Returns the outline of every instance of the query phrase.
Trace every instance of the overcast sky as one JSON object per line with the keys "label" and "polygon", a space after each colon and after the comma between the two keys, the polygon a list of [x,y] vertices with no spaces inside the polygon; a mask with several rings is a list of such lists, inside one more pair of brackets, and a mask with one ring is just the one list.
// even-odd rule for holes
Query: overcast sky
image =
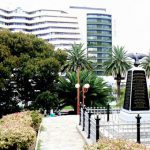
{"label": "overcast sky", "polygon": [[90,6],[97,7],[106,8],[107,12],[111,14],[112,14],[113,22],[113,45],[115,45],[124,46],[127,51],[130,52],[137,52],[148,53],[150,49],[150,0],[0,0],[0,7],[4,8],[8,8],[12,9],[18,7],[22,7],[22,8],[27,10],[43,8],[54,9],[63,9],[67,8],[67,6],[71,5]]}

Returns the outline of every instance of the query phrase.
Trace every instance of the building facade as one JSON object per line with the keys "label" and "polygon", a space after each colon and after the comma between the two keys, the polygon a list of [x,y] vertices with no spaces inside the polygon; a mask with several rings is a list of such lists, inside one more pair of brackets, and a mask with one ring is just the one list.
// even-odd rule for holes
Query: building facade
{"label": "building facade", "polygon": [[43,9],[31,11],[25,11],[18,7],[18,8],[14,10],[10,10],[0,9],[0,28],[6,28],[14,32],[18,32],[20,31],[26,33],[30,33],[36,35],[36,36],[45,40],[51,43],[55,46],[55,49],[59,48],[62,49],[69,49],[74,42],[79,43],[81,39],[79,30],[78,21],[76,16],[73,16],[64,11],[58,10],[51,10]]}
{"label": "building facade", "polygon": [[104,75],[104,71],[105,69],[102,64],[103,64],[104,61],[108,59],[108,55],[112,48],[112,17],[111,15],[106,13],[106,9],[102,8],[84,7],[74,6],[70,6],[71,12],[73,13],[80,18],[79,20],[80,32],[82,36],[82,40],[87,50],[87,56],[94,64],[94,71],[98,76]]}
{"label": "building facade", "polygon": [[107,60],[110,52],[111,52],[112,42],[112,30],[111,19],[111,15],[106,14],[88,13],[87,16],[87,44],[88,58],[93,62],[97,65],[96,66],[94,70],[97,75],[103,75],[104,71],[103,62]]}

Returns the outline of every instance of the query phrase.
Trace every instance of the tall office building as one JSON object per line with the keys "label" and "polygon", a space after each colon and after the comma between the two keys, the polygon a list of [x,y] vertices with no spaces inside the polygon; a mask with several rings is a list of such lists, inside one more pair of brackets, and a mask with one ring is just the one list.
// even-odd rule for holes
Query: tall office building
{"label": "tall office building", "polygon": [[103,75],[105,69],[102,64],[104,61],[108,59],[108,53],[111,52],[112,44],[112,20],[111,15],[106,13],[106,9],[101,8],[83,7],[74,6],[70,6],[70,8],[71,12],[75,15],[79,17],[79,25],[81,30],[80,30],[82,37],[83,44],[84,42],[87,49],[87,56],[93,63],[94,61],[94,72],[98,75]]}
{"label": "tall office building", "polygon": [[105,14],[88,13],[87,16],[87,44],[88,56],[91,60],[97,64],[95,70],[96,74],[99,75],[103,75],[103,73],[105,68],[103,68],[103,62],[107,60],[112,46],[112,36],[111,31],[112,33],[111,22],[111,15]]}
{"label": "tall office building", "polygon": [[36,35],[36,36],[45,40],[51,43],[55,46],[55,49],[59,48],[62,49],[69,49],[74,42],[79,43],[80,41],[80,35],[77,17],[71,15],[64,11],[58,10],[51,10],[43,9],[31,11],[27,11],[23,10],[19,7],[17,9],[13,10],[0,9],[0,28],[5,28],[9,29],[14,32],[22,31],[22,32],[26,33],[30,33]]}

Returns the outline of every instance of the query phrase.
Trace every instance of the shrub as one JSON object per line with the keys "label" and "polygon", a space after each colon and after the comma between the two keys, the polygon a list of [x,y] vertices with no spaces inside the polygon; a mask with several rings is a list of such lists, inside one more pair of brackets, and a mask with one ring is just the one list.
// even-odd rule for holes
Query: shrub
{"label": "shrub", "polygon": [[38,113],[40,112],[35,111],[32,111],[31,110],[30,115],[32,119],[32,125],[31,126],[36,130],[34,131],[38,132],[39,127],[42,120],[42,115]]}
{"label": "shrub", "polygon": [[38,112],[33,112],[35,111],[29,112],[31,111],[25,111],[27,112],[16,113],[4,116],[0,121],[0,150],[8,150],[6,149],[13,150],[24,150],[28,148],[29,146],[33,144],[36,138],[36,131],[38,131],[38,128],[40,124],[42,117]]}
{"label": "shrub", "polygon": [[104,138],[102,139],[101,139],[96,143],[92,145],[88,146],[86,146],[85,145],[84,150],[150,150],[149,148],[146,148],[146,146],[141,144],[136,143],[132,141],[122,140],[124,139],[119,139],[113,140],[115,139],[108,139]]}
{"label": "shrub", "polygon": [[17,121],[19,121],[20,124],[22,124],[30,126],[32,125],[32,118],[28,111],[23,112],[15,113],[4,116],[3,117],[1,120],[1,121],[4,125],[6,123],[7,124],[9,122],[13,123],[12,124],[16,122]]}
{"label": "shrub", "polygon": [[13,147],[16,147],[16,150],[20,150],[24,148],[25,149],[26,147],[26,149],[34,142],[36,137],[36,133],[34,129],[32,127],[21,124],[18,122],[13,122],[13,124],[9,123],[1,126],[0,137],[0,149],[9,149]]}

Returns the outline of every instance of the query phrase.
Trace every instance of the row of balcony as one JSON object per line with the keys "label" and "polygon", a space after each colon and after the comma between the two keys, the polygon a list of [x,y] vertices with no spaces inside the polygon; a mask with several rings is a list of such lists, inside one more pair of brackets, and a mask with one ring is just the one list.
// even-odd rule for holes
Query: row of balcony
{"label": "row of balcony", "polygon": [[97,30],[95,31],[99,30],[106,31],[111,31],[113,29],[111,28],[101,28],[97,27],[97,28],[88,27],[87,30]]}
{"label": "row of balcony", "polygon": [[103,53],[109,54],[110,52],[110,50],[100,51],[101,50],[97,51],[92,51],[88,50],[88,53],[91,54],[105,54]]}
{"label": "row of balcony", "polygon": [[92,21],[88,20],[87,23],[89,25],[99,25],[97,24],[102,25],[111,25],[112,23],[111,22],[103,21]]}
{"label": "row of balcony", "polygon": [[104,36],[111,37],[113,35],[110,33],[105,33],[99,32],[95,31],[97,32],[87,32],[87,36]]}
{"label": "row of balcony", "polygon": [[94,40],[88,39],[88,42],[103,42],[112,43],[112,40],[108,40],[98,39],[92,39]]}
{"label": "row of balcony", "polygon": [[107,19],[111,19],[111,15],[107,15],[97,14],[89,14],[88,13],[87,18],[93,18],[91,19],[96,18],[97,19],[98,18],[102,19],[106,18]]}
{"label": "row of balcony", "polygon": [[19,18],[16,17],[15,19],[15,17],[11,19],[7,17],[3,16],[0,15],[0,20],[7,23],[15,23],[13,22],[18,23],[16,22],[21,23],[28,23],[30,26],[30,24],[34,24],[39,23],[39,24],[44,22],[45,23],[49,22],[57,24],[60,23],[74,24],[78,24],[77,19],[67,18],[63,19],[65,18],[58,17],[44,16],[40,16],[36,18],[32,19],[20,17],[21,18],[17,17]]}
{"label": "row of balcony", "polygon": [[20,31],[30,33],[37,34],[41,34],[45,33],[45,34],[53,31],[53,28],[56,32],[56,30],[61,32],[65,31],[64,32],[69,30],[71,32],[75,32],[79,33],[79,30],[75,28],[69,27],[64,28],[66,27],[53,27],[39,28],[30,29],[26,27],[27,28],[20,27],[18,26],[14,27],[10,27],[2,25],[0,25],[1,28],[7,28],[11,30],[12,31]]}
{"label": "row of balcony", "polygon": [[112,46],[112,45],[113,44],[109,43],[104,44],[106,43],[100,44],[96,44],[88,43],[87,46],[90,47],[108,47],[108,48]]}
{"label": "row of balcony", "polygon": [[5,23],[0,21],[0,26],[6,26],[4,27],[14,28],[19,27],[31,29],[40,28],[55,27],[62,27],[63,28],[64,27],[69,28],[73,28],[78,29],[79,28],[78,25],[74,24],[63,23],[59,23],[57,24],[53,22],[46,22],[42,24],[37,24],[39,23],[32,25],[29,26],[25,23],[16,22],[10,23]]}

